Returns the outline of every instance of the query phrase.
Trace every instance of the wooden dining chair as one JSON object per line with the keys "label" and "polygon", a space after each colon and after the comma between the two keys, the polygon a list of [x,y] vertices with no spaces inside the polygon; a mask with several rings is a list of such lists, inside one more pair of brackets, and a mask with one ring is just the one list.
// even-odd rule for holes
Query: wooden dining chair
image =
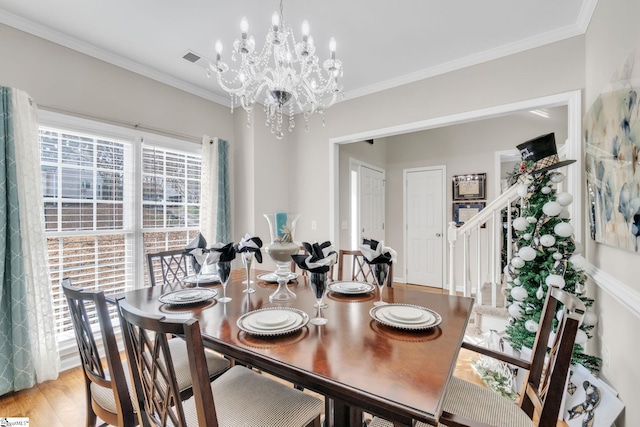
{"label": "wooden dining chair", "polygon": [[[538,331],[534,343],[530,362],[509,356],[505,354],[464,342],[462,346],[478,353],[495,358],[528,371],[518,405],[487,388],[453,377],[448,385],[440,425],[456,427],[479,426],[518,427],[525,426],[556,427],[571,362],[576,335],[585,313],[585,306],[579,298],[552,286],[548,291],[541,317]],[[375,417],[368,427],[389,427],[394,424]],[[562,307],[562,316],[554,332],[553,325],[558,307]],[[427,426],[428,424],[418,422],[416,426]]]}
{"label": "wooden dining chair", "polygon": [[[338,281],[343,280],[345,266],[350,274],[350,280],[365,282],[375,284],[373,272],[370,266],[366,261],[363,254],[360,250],[339,250],[338,263]],[[386,286],[392,287],[393,277],[393,264],[390,264]]]}
{"label": "wooden dining chair", "polygon": [[[202,336],[197,319],[171,318],[145,313],[122,300],[120,307],[121,324],[128,355],[131,361],[130,370],[135,383],[140,385],[136,390],[137,400],[150,425],[161,426],[253,427],[258,426],[279,426],[283,427],[320,426],[321,400],[279,383],[242,366],[235,366],[210,383],[207,377]],[[189,356],[190,370],[193,386],[193,397],[185,402],[180,401],[173,358],[167,344],[167,334],[181,335],[185,339]]]}
{"label": "wooden dining chair", "polygon": [[[86,423],[87,427],[96,425],[96,416],[109,424],[119,426],[132,426],[138,423],[135,404],[132,399],[133,391],[126,360],[122,361],[113,328],[109,306],[103,291],[93,291],[72,286],[69,279],[65,278],[62,282],[63,291],[67,301],[83,368],[87,409]],[[182,398],[187,399],[192,395],[191,379],[185,341],[177,338],[168,340],[170,349],[174,358],[178,380],[178,385]],[[207,352],[206,358],[208,377],[215,378],[230,367],[229,361],[211,352]],[[99,328],[95,328],[94,319],[97,319]],[[102,341],[103,352],[97,344]]]}
{"label": "wooden dining chair", "polygon": [[[69,279],[65,278],[62,282],[63,291],[67,301],[78,347],[84,375],[86,406],[86,426],[96,426],[96,416],[111,425],[122,426],[135,426],[138,421],[130,393],[130,386],[122,364],[106,300],[103,291],[89,291],[71,286]],[[94,334],[92,323],[94,316],[99,322],[99,333],[104,351],[100,352],[97,343],[98,339]]]}
{"label": "wooden dining chair", "polygon": [[179,281],[190,274],[190,266],[193,257],[183,249],[170,250],[147,254],[147,262],[150,285],[155,286],[158,282],[157,275],[161,274],[163,284],[170,284]]}

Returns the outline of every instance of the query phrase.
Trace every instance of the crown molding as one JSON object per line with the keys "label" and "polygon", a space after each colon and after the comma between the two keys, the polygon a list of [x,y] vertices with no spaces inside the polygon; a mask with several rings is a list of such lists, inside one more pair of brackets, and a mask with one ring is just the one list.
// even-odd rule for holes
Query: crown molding
{"label": "crown molding", "polygon": [[[576,24],[545,33],[532,37],[474,54],[462,58],[408,74],[365,87],[344,93],[342,100],[348,100],[386,90],[428,78],[476,65],[549,44],[584,34],[586,27],[583,21],[589,22],[593,9],[582,8],[580,15],[580,21]],[[598,0],[585,0],[589,3],[596,3]]]}
{"label": "crown molding", "polygon": [[70,49],[74,50],[100,60],[183,91],[216,103],[229,107],[230,103],[228,98],[223,97],[180,79],[158,71],[134,61],[128,59],[75,38],[53,30],[0,9],[0,22],[17,29]]}
{"label": "crown molding", "polygon": [[589,24],[594,12],[598,2],[598,0],[584,0],[583,5],[579,13],[578,19],[576,24],[582,31],[583,34],[587,31]]}

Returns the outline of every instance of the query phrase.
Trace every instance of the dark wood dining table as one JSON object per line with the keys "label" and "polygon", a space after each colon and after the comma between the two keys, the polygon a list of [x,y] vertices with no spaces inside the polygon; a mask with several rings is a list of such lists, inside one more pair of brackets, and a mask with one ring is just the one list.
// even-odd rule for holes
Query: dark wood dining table
{"label": "dark wood dining table", "polygon": [[[389,303],[408,303],[428,308],[438,313],[443,318],[439,325],[428,330],[408,331],[386,326],[373,319],[369,313],[380,291],[361,295],[346,295],[329,292],[325,298],[328,305],[322,312],[329,322],[322,326],[308,324],[296,332],[280,336],[263,337],[250,335],[238,327],[237,319],[244,314],[262,308],[284,306],[299,309],[314,317],[316,313],[315,299],[305,275],[288,284],[298,298],[288,303],[270,303],[269,296],[278,286],[255,278],[263,271],[253,271],[255,294],[244,293],[246,273],[241,269],[233,271],[225,293],[233,299],[227,303],[208,301],[188,306],[175,307],[160,303],[157,298],[166,292],[180,288],[182,284],[160,285],[126,292],[124,296],[129,303],[150,313],[198,319],[203,338],[207,346],[237,361],[290,381],[298,386],[322,394],[332,402],[329,426],[362,426],[362,411],[372,413],[401,425],[411,426],[413,420],[436,422],[441,412],[447,385],[453,372],[473,305],[472,298],[433,293],[401,287],[384,288],[383,299]],[[205,286],[217,290],[219,296],[222,291],[220,284]]]}

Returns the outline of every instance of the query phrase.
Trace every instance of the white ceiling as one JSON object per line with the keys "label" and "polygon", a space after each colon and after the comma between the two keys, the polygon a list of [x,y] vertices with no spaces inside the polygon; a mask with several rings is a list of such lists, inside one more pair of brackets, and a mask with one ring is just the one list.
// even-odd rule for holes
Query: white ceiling
{"label": "white ceiling", "polygon": [[[284,19],[298,32],[303,19],[308,19],[321,61],[328,57],[328,42],[331,35],[337,39],[337,57],[344,62],[344,100],[357,97],[585,33],[597,0],[284,0]],[[181,58],[189,50],[208,58],[214,57],[214,41],[219,38],[225,46],[226,60],[230,63],[229,52],[233,40],[239,36],[239,21],[245,15],[249,22],[249,33],[255,37],[257,48],[261,49],[273,12],[280,8],[277,0],[0,0],[0,22],[4,23],[218,103],[228,104],[229,99],[213,79],[207,79],[204,69]]]}

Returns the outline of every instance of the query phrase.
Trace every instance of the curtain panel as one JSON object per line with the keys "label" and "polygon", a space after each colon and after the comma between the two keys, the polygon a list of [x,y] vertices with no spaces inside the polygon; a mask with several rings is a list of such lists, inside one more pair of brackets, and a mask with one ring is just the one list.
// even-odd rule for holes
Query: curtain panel
{"label": "curtain panel", "polygon": [[202,157],[200,230],[202,234],[209,243],[229,243],[233,240],[232,230],[229,173],[229,145],[227,141],[209,137],[205,135],[202,141]]}
{"label": "curtain panel", "polygon": [[31,387],[36,383],[56,378],[59,370],[59,360],[55,336],[51,289],[47,265],[41,261],[46,251],[42,197],[37,112],[35,105],[26,93],[12,88],[0,87],[0,179],[0,243],[4,256],[0,256],[0,394]]}

